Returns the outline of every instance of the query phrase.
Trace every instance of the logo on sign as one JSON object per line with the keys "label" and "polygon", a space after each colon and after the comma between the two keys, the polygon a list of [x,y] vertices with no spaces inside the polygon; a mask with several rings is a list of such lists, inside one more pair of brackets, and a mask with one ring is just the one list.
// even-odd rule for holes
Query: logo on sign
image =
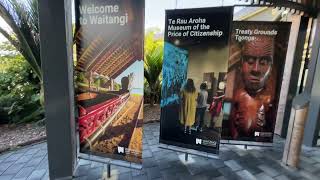
{"label": "logo on sign", "polygon": [[202,139],[200,139],[196,138],[196,146],[197,144],[201,145],[202,143]]}
{"label": "logo on sign", "polygon": [[118,145],[118,153],[123,154],[124,154],[125,150],[124,147],[119,147]]}
{"label": "logo on sign", "polygon": [[259,137],[260,136],[260,132],[255,132],[254,135],[255,137]]}

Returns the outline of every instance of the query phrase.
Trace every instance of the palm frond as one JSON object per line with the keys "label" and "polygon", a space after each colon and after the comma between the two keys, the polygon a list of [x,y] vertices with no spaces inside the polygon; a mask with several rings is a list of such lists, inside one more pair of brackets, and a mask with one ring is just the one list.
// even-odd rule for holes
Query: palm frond
{"label": "palm frond", "polygon": [[162,70],[163,54],[163,40],[156,39],[154,38],[155,34],[155,31],[149,31],[145,36],[145,48],[144,69],[144,75],[147,82],[152,93],[158,92],[159,89],[161,85],[160,84],[160,78]]}
{"label": "palm frond", "polygon": [[19,47],[17,48],[29,63],[34,71],[37,75],[40,80],[42,80],[41,66],[40,53],[39,37],[38,18],[37,4],[37,0],[18,1],[16,0],[0,0],[0,15],[5,21],[9,25],[13,32],[13,34],[19,43]]}

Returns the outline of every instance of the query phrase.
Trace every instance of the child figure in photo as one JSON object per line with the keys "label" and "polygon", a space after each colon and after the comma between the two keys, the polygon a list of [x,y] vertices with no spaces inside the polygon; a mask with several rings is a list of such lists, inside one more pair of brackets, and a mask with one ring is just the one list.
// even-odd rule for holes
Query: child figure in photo
{"label": "child figure in photo", "polygon": [[205,114],[207,107],[207,97],[208,99],[207,85],[206,83],[202,83],[200,86],[200,91],[198,95],[197,102],[196,119],[198,119],[197,124],[197,130],[201,132],[202,132],[203,128]]}
{"label": "child figure in photo", "polygon": [[213,101],[211,105],[210,106],[209,111],[211,114],[211,124],[212,128],[221,128],[222,124],[223,113],[221,112],[222,110],[223,105],[223,101],[225,96],[223,91],[217,91],[215,96],[213,97]]}
{"label": "child figure in photo", "polygon": [[188,79],[186,84],[183,88],[180,94],[181,99],[180,114],[180,122],[183,126],[184,124],[184,133],[186,134],[188,128],[188,134],[191,134],[191,126],[193,126],[195,122],[195,118],[196,108],[197,102],[196,104],[197,96],[198,94],[194,85],[194,81],[192,79]]}

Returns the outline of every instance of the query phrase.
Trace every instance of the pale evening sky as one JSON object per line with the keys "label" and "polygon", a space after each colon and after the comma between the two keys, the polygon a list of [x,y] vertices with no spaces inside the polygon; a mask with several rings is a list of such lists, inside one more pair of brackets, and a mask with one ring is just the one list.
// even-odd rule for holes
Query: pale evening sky
{"label": "pale evening sky", "polygon": [[[208,7],[221,6],[225,6],[232,5],[236,2],[240,2],[237,0],[145,0],[145,10],[146,8],[145,15],[145,27],[146,29],[152,27],[159,27],[160,29],[164,29],[165,17],[165,10],[168,9],[172,9],[179,8],[177,9],[190,8]],[[3,20],[4,19],[0,18],[0,26],[6,28],[4,29],[9,29],[9,28]],[[2,42],[6,40],[0,33],[0,42]]]}

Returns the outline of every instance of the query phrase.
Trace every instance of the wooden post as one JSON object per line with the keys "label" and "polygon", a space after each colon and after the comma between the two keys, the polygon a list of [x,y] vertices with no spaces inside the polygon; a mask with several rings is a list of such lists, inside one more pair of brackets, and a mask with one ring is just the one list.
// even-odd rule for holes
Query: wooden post
{"label": "wooden post", "polygon": [[294,104],[291,111],[290,121],[289,123],[286,141],[283,156],[282,162],[287,165],[297,168],[299,164],[300,158],[301,146],[302,146],[305,124],[308,112],[309,102],[309,95],[305,93],[298,96],[294,99]]}
{"label": "wooden post", "polygon": [[274,133],[280,135],[282,134],[282,129],[284,118],[285,109],[287,101],[291,75],[292,71],[293,64],[295,57],[295,52],[297,44],[301,19],[301,15],[293,15],[292,19],[292,23],[287,52],[285,64],[285,68],[284,70],[282,83],[281,87],[280,96],[277,115],[276,124]]}

